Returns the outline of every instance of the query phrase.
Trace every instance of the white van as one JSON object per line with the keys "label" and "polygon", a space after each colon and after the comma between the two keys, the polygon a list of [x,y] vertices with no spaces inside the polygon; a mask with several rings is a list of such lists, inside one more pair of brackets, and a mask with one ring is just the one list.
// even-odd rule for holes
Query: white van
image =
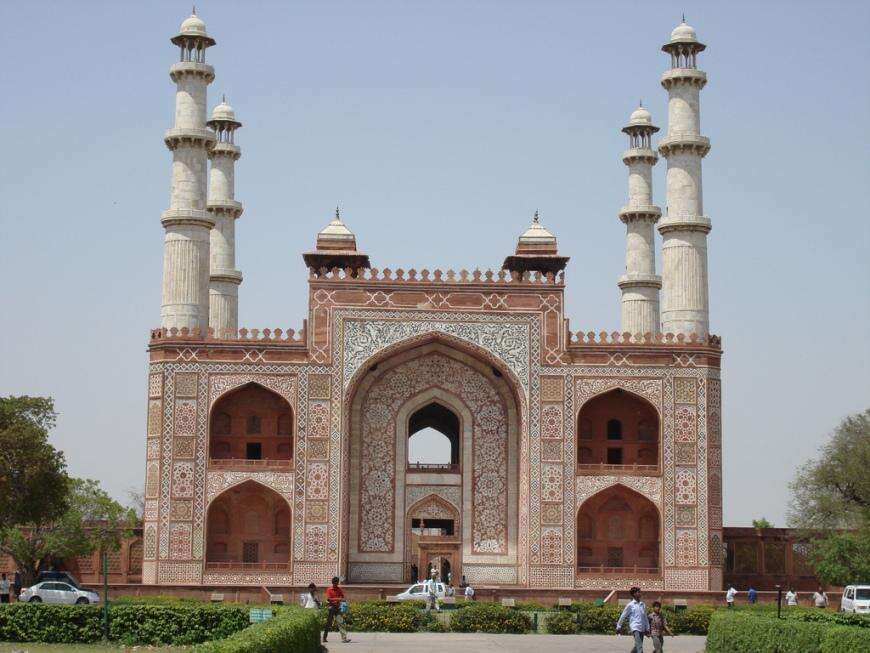
{"label": "white van", "polygon": [[845,588],[842,595],[840,609],[841,612],[849,612],[863,614],[870,614],[870,585],[850,585]]}

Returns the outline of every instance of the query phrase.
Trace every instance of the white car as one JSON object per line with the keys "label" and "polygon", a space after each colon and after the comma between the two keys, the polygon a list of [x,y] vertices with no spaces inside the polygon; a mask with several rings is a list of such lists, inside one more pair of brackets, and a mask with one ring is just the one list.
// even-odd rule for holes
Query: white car
{"label": "white car", "polygon": [[862,614],[870,614],[870,585],[851,585],[844,588],[841,600],[840,611]]}
{"label": "white car", "polygon": [[96,592],[85,589],[77,588],[67,583],[56,581],[43,581],[21,591],[19,600],[34,603],[43,602],[57,604],[82,604],[99,603],[100,599]]}
{"label": "white car", "polygon": [[[418,583],[410,587],[393,598],[403,601],[408,600],[419,600],[424,601],[428,599],[428,593],[423,583]],[[447,588],[443,582],[436,582],[436,595],[438,599],[443,599],[447,595]]]}

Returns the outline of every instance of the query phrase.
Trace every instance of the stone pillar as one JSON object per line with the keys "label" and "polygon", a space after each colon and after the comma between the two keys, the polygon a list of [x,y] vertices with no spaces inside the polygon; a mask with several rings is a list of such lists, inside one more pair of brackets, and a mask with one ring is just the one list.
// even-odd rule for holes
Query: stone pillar
{"label": "stone pillar", "polygon": [[242,274],[235,266],[235,220],[242,214],[243,206],[234,197],[234,163],[241,157],[241,150],[234,142],[234,133],[242,124],[235,119],[234,109],[224,99],[221,104],[216,106],[207,125],[216,133],[217,141],[209,153],[211,160],[208,206],[208,211],[215,219],[215,226],[211,231],[210,247],[209,324],[217,338],[233,338],[238,328],[238,288],[242,281]]}
{"label": "stone pillar", "polygon": [[626,226],[626,255],[625,274],[620,277],[618,285],[622,293],[622,310],[621,331],[636,334],[647,334],[656,335],[659,331],[659,293],[662,279],[655,274],[655,247],[653,229],[661,214],[660,208],[652,204],[652,166],[659,160],[651,145],[651,136],[659,130],[652,122],[650,113],[641,106],[630,115],[629,123],[621,130],[629,136],[629,149],[623,153],[623,161],[629,168],[629,193],[628,204],[619,212],[619,217]]}
{"label": "stone pillar", "polygon": [[668,134],[659,144],[659,151],[667,160],[667,214],[657,227],[663,238],[662,254],[663,262],[662,331],[705,336],[709,328],[707,261],[707,235],[711,229],[711,221],[704,215],[702,191],[702,160],[710,148],[710,140],[700,134],[699,93],[706,83],[706,74],[696,68],[697,56],[706,47],[696,39],[695,31],[684,22],[673,30],[670,41],[661,48],[671,56],[671,69],[662,74],[661,83],[669,93]]}
{"label": "stone pillar", "polygon": [[215,221],[206,209],[207,152],[214,142],[214,134],[205,126],[207,85],[214,79],[214,69],[205,63],[205,50],[216,42],[207,35],[204,23],[194,14],[182,23],[179,34],[170,40],[180,48],[180,61],[170,67],[170,77],[177,84],[175,126],[166,132],[164,139],[173,156],[169,209],[162,214],[161,221],[165,230],[161,322],[162,327],[198,329],[204,334],[208,327],[208,302],[210,233]]}

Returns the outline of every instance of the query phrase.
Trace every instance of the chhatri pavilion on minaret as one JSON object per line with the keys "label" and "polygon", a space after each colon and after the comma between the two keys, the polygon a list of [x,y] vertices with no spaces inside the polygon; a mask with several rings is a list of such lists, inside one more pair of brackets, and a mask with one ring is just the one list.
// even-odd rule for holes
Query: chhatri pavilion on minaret
{"label": "chhatri pavilion on minaret", "polygon": [[[205,54],[217,43],[194,13],[170,41],[180,50],[169,76],[177,86],[175,123],[163,136],[172,158],[169,206],[160,218],[165,232],[161,325],[150,333],[143,583],[166,585],[295,587],[341,575],[348,583],[404,584],[423,569],[481,586],[598,590],[633,584],[656,591],[719,590],[722,586],[721,341],[710,333],[706,240],[712,224],[703,210],[701,164],[711,145],[700,132],[699,96],[707,77],[696,65],[705,47],[683,21],[662,48],[670,64],[660,80],[670,99],[664,136],[643,105],[634,110],[622,130],[629,142],[621,157],[628,169],[628,199],[616,214],[626,230],[625,272],[618,280],[623,315],[619,332],[570,331],[563,300],[568,259],[537,213],[498,271],[375,268],[338,210],[303,257],[309,271],[309,311],[300,328],[238,328],[240,273],[235,254],[235,223],[243,211],[235,196],[236,135],[241,123],[225,98],[208,115],[207,90],[216,75]],[[425,436],[441,438],[447,456],[411,459],[411,440]],[[656,205],[651,178],[660,155],[667,163],[664,211]],[[662,238],[662,269],[655,266],[656,229]]]}

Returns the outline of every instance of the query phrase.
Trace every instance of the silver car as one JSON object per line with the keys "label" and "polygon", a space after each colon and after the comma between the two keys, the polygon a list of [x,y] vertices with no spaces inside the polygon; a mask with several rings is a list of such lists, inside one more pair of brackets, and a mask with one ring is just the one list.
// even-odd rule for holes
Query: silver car
{"label": "silver car", "polygon": [[97,593],[90,590],[77,588],[67,583],[56,581],[43,581],[21,591],[19,601],[24,601],[34,603],[42,602],[56,604],[82,604],[99,603],[100,599]]}

